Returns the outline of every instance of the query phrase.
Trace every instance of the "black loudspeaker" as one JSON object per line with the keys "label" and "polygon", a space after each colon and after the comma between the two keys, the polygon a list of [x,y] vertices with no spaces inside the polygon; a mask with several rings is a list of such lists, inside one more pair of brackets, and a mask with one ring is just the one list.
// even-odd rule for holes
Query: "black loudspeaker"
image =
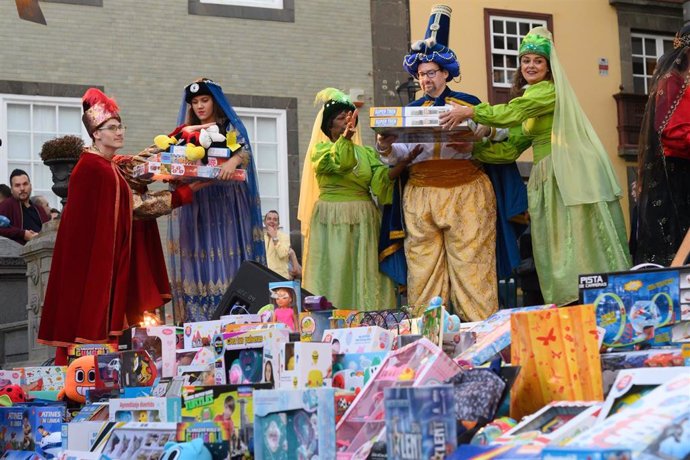
{"label": "black loudspeaker", "polygon": [[[243,261],[241,266],[231,284],[223,296],[212,317],[213,320],[220,319],[221,316],[229,314],[234,305],[240,305],[246,309],[248,313],[257,313],[260,308],[267,304],[272,303],[271,294],[267,286],[271,282],[290,281],[287,279],[265,266],[253,261]],[[302,300],[303,305],[305,296],[313,295],[302,288],[301,294]]]}

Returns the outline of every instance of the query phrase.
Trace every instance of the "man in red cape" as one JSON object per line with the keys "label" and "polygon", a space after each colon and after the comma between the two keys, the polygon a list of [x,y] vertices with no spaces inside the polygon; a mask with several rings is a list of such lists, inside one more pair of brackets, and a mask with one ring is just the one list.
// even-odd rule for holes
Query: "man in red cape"
{"label": "man in red cape", "polygon": [[[70,178],[68,200],[59,227],[43,309],[38,338],[40,343],[57,347],[55,364],[64,365],[67,361],[66,347],[75,343],[104,343],[114,341],[128,325],[138,323],[144,311],[161,307],[170,297],[170,289],[154,213],[151,220],[133,221],[139,210],[159,209],[161,204],[151,205],[138,193],[133,195],[122,166],[128,162],[115,157],[115,153],[124,143],[124,132],[117,103],[92,87],[83,97],[84,113],[82,120],[93,142],[92,146],[84,150]],[[191,202],[193,190],[188,186],[182,186],[173,194],[162,197],[163,207],[171,208]]]}

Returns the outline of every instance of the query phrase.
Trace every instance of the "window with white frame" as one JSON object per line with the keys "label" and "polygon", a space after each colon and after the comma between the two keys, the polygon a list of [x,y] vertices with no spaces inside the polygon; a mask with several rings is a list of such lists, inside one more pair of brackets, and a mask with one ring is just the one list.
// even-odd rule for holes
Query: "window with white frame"
{"label": "window with white frame", "polygon": [[283,0],[200,0],[200,3],[210,4],[227,5],[240,6],[255,7],[277,9],[283,9]]}
{"label": "window with white frame", "polygon": [[279,212],[282,231],[290,233],[289,206],[288,177],[286,111],[279,109],[241,108],[235,108],[247,130],[257,171],[262,212],[262,216],[271,209]]}
{"label": "window with white frame", "polygon": [[0,182],[9,184],[9,176],[12,170],[19,168],[29,173],[33,188],[32,195],[42,195],[46,197],[51,206],[59,209],[59,198],[50,190],[53,184],[50,169],[40,160],[40,152],[44,142],[63,135],[74,135],[87,139],[81,122],[82,108],[81,98],[66,98],[0,94],[0,137],[3,141],[0,151]]}
{"label": "window with white frame", "polygon": [[496,87],[511,88],[512,83],[515,72],[518,67],[518,57],[519,47],[523,37],[533,28],[539,26],[547,26],[547,21],[539,19],[501,16],[490,16],[489,22],[490,26],[491,60],[491,71],[493,86]]}
{"label": "window with white frame", "polygon": [[634,87],[634,92],[640,94],[647,94],[650,81],[656,67],[658,58],[673,47],[673,36],[669,36],[641,33],[631,33],[633,79]]}

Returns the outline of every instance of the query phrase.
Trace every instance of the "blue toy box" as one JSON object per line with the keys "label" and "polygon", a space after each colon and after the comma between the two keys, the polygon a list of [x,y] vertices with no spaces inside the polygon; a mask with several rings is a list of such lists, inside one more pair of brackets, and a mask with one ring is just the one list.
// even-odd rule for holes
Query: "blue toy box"
{"label": "blue toy box", "polygon": [[664,337],[663,341],[670,340],[669,326],[681,320],[681,294],[690,293],[690,270],[674,268],[659,269],[584,275],[579,276],[580,301],[584,304],[594,304],[598,326],[604,329],[603,345],[610,347],[624,347],[643,342],[659,342],[659,337]]}
{"label": "blue toy box", "polygon": [[53,458],[61,446],[62,425],[65,413],[65,405],[49,405],[47,406],[23,406],[1,407],[0,412],[0,453],[9,450],[33,451],[47,458]]}
{"label": "blue toy box", "polygon": [[255,458],[262,459],[296,460],[305,458],[336,459],[335,447],[336,443],[335,430],[334,390],[330,388],[316,388],[314,389],[279,390],[259,390],[254,392],[254,426],[255,430],[254,445]]}

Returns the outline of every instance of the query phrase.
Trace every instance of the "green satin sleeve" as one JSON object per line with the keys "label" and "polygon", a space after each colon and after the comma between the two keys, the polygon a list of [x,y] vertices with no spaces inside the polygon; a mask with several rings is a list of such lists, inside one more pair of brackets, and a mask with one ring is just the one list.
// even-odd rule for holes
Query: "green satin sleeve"
{"label": "green satin sleeve", "polygon": [[344,175],[353,169],[357,163],[357,159],[355,155],[353,142],[341,136],[335,143],[331,142],[324,142],[317,144],[315,151],[311,159],[314,165],[316,174],[329,174]]}
{"label": "green satin sleeve", "polygon": [[472,155],[473,158],[484,163],[495,164],[506,164],[514,162],[522,153],[532,145],[532,138],[523,134],[520,126],[516,126],[509,129],[509,136],[505,141],[499,142],[481,141],[474,144]]}
{"label": "green satin sleeve", "polygon": [[381,162],[376,152],[370,147],[362,147],[363,150],[366,150],[366,154],[371,166],[372,176],[370,186],[372,193],[376,196],[378,205],[391,204],[392,202],[394,182],[388,177],[389,167]]}
{"label": "green satin sleeve", "polygon": [[502,128],[507,128],[519,125],[526,120],[530,118],[535,118],[546,114],[553,113],[556,99],[554,86],[552,82],[545,80],[527,88],[522,96],[513,99],[506,104],[491,105],[487,103],[482,103],[474,107],[475,112],[473,119],[475,122],[490,126]]}

